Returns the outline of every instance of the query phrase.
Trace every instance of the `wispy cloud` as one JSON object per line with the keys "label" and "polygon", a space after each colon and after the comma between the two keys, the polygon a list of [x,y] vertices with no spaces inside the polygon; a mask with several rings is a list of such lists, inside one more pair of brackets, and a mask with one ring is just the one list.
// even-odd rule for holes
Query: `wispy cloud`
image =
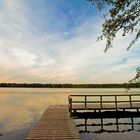
{"label": "wispy cloud", "polygon": [[[103,51],[106,42],[96,42],[97,37],[101,32],[101,28],[102,18],[98,17],[94,9],[85,3],[78,0],[77,3],[73,0],[71,4],[65,1],[58,3],[58,0],[53,1],[32,1],[14,0],[16,1],[3,0],[3,5],[0,9],[0,57],[1,55],[0,64],[1,71],[0,74],[0,82],[36,82],[59,83],[89,83],[122,82],[126,82],[135,73],[135,69],[140,62],[139,50],[138,49],[140,43],[137,42],[136,46],[129,51],[126,51],[127,44],[130,37],[129,37],[124,40],[120,37],[114,42],[114,48],[109,50],[106,54]],[[80,3],[81,5],[77,7]],[[85,8],[85,10],[81,10]]]}

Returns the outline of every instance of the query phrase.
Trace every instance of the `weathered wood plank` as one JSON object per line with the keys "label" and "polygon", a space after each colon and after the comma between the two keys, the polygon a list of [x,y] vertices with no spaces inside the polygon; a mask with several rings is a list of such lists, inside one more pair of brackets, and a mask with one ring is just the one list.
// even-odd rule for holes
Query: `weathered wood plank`
{"label": "weathered wood plank", "polygon": [[26,140],[64,140],[80,140],[80,135],[77,129],[73,119],[72,118],[71,119],[68,111],[68,107],[65,105],[54,105],[56,106],[51,106],[47,108],[38,122],[32,129],[28,136],[27,136]]}
{"label": "weathered wood plank", "polygon": [[103,95],[71,95],[68,97],[69,105],[69,109],[70,113],[77,110],[95,110],[93,109],[103,110],[110,109],[108,110],[119,109],[140,109],[140,94],[110,94],[107,94]]}
{"label": "weathered wood plank", "polygon": [[[97,109],[134,109],[140,108],[140,103],[133,103],[133,106],[130,107],[130,104],[117,104],[117,108],[116,108],[115,104],[106,104],[102,105],[102,108],[100,106],[100,104],[88,104],[86,108],[87,110],[90,109],[94,109],[92,110]],[[82,104],[76,105],[74,104],[72,108],[72,110],[85,110],[85,106]]]}

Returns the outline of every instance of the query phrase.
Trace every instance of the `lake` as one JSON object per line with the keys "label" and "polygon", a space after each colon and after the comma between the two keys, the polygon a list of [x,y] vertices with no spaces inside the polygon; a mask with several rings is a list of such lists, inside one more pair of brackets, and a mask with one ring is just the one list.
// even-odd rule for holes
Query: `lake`
{"label": "lake", "polygon": [[[24,140],[28,134],[33,125],[35,124],[42,114],[49,105],[63,104],[67,104],[68,102],[67,97],[68,99],[68,95],[73,94],[108,94],[121,93],[123,94],[127,92],[128,94],[135,93],[140,93],[140,89],[132,89],[128,92],[124,89],[108,89],[101,89],[103,88],[97,89],[92,88],[88,89],[82,89],[76,88],[78,89],[70,88],[61,89],[51,88],[0,88],[0,140]],[[110,140],[114,139],[127,140],[136,139],[134,140],[139,140],[140,136],[140,132],[136,131],[132,131],[128,132],[129,131],[118,133],[111,133],[107,132],[101,133],[81,133],[81,136],[83,140]],[[129,120],[125,119],[126,120],[121,120],[122,122],[126,121],[126,125]],[[140,119],[138,119],[134,120],[138,123],[140,122]],[[140,130],[140,126],[138,125],[136,130]],[[79,123],[76,119],[76,124],[81,123],[81,119]],[[78,127],[79,131],[85,127],[79,128],[81,127]],[[90,122],[94,120],[88,120]],[[89,128],[91,131],[93,128]],[[95,127],[94,128],[94,129],[99,129]]]}

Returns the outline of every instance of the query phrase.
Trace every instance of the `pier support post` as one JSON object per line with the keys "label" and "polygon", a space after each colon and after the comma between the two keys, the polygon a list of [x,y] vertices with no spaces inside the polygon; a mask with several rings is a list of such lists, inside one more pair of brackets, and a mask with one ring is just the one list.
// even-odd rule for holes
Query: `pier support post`
{"label": "pier support post", "polygon": [[118,118],[116,118],[116,122],[117,132],[119,132],[119,129]]}
{"label": "pier support post", "polygon": [[134,130],[134,124],[133,117],[131,118],[132,130]]}

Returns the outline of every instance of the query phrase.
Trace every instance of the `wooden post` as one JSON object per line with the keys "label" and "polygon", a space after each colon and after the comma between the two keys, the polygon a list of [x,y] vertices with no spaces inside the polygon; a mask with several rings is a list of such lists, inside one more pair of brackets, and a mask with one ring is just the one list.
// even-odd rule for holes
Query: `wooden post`
{"label": "wooden post", "polygon": [[116,122],[117,132],[119,132],[119,129],[118,118],[116,118]]}
{"label": "wooden post", "polygon": [[134,126],[133,117],[131,119],[132,130],[134,130]]}
{"label": "wooden post", "polygon": [[125,108],[123,108],[123,111],[125,111]]}
{"label": "wooden post", "polygon": [[68,107],[70,113],[70,96],[68,96]]}
{"label": "wooden post", "polygon": [[100,106],[102,110],[102,96],[100,96]]}
{"label": "wooden post", "polygon": [[115,104],[116,110],[118,110],[117,107],[118,109],[117,100],[117,96],[115,94]]}
{"label": "wooden post", "polygon": [[87,132],[87,119],[85,119],[85,132]]}
{"label": "wooden post", "polygon": [[101,131],[103,131],[103,118],[101,118]]}
{"label": "wooden post", "polygon": [[85,109],[87,109],[87,96],[85,94]]}
{"label": "wooden post", "polygon": [[70,117],[72,117],[72,98],[71,97],[67,98],[69,99],[69,107]]}
{"label": "wooden post", "polygon": [[129,95],[129,96],[130,108],[132,108],[132,104],[131,95]]}

